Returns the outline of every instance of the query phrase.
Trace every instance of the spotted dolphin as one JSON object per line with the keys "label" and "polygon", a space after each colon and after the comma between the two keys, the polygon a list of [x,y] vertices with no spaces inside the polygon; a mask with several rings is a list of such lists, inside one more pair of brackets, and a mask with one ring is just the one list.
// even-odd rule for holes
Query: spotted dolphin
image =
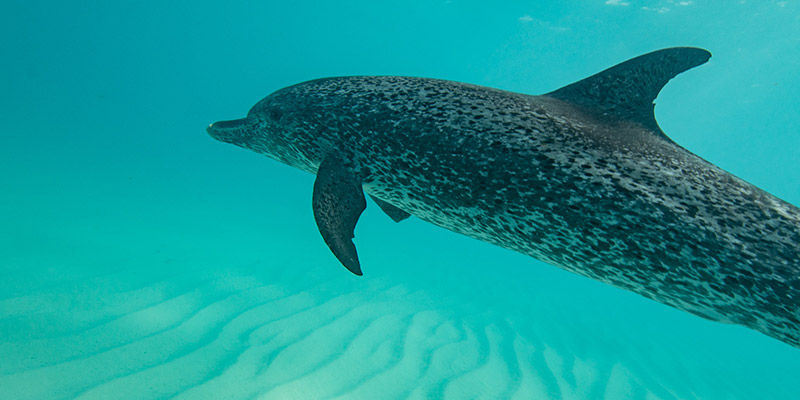
{"label": "spotted dolphin", "polygon": [[669,48],[642,55],[552,92],[535,96],[444,80],[389,76],[361,76],[318,79],[281,89],[258,102],[243,119],[216,122],[206,129],[212,137],[268,156],[286,164],[316,174],[312,198],[314,216],[325,243],[344,266],[357,276],[362,274],[353,240],[356,223],[366,206],[364,191],[396,222],[411,215],[453,231],[532,256],[540,260],[712,320],[747,326],[800,348],[800,210],[717,167],[673,142],[659,127],[654,116],[654,101],[663,86],[676,75],[706,62],[712,56],[705,49]]}

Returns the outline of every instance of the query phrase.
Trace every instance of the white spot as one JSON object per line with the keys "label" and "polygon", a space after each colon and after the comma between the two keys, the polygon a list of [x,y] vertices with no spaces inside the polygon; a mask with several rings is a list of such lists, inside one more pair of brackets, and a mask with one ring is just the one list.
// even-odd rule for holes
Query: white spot
{"label": "white spot", "polygon": [[616,6],[628,6],[631,4],[628,2],[626,2],[622,0],[608,0],[604,3],[607,5]]}
{"label": "white spot", "polygon": [[533,18],[529,15],[525,15],[517,19],[521,22],[526,22],[524,23],[532,22],[533,20]]}
{"label": "white spot", "polygon": [[670,9],[666,7],[656,8],[652,8],[645,6],[640,9],[647,11],[653,11],[663,14],[669,11]]}

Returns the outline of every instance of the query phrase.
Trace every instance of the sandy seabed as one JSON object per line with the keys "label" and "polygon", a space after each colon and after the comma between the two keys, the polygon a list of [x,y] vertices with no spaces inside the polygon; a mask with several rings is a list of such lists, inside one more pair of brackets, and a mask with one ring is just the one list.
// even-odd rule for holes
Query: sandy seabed
{"label": "sandy seabed", "polygon": [[[796,399],[800,390],[795,371],[800,371],[800,351],[746,329],[713,323],[561,271],[519,255],[411,222],[395,239],[406,245],[392,253],[370,234],[359,235],[366,275],[358,279],[335,262],[317,237],[304,230],[284,235],[287,243],[307,236],[302,253],[277,245],[259,254],[246,254],[232,243],[187,243],[184,236],[161,232],[101,234],[96,227],[64,227],[36,238],[37,250],[19,243],[33,243],[30,232],[21,234],[0,268],[0,399],[509,399]],[[449,246],[432,246],[428,253],[408,251],[417,229],[447,236]]]}

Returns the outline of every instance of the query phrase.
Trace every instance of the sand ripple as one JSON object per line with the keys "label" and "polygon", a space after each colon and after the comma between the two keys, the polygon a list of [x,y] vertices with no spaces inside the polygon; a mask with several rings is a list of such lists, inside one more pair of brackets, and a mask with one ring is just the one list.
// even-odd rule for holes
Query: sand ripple
{"label": "sand ripple", "polygon": [[[703,366],[687,366],[665,349],[641,347],[649,344],[623,337],[598,344],[590,323],[580,324],[545,306],[519,309],[478,301],[475,296],[489,296],[464,289],[434,291],[447,277],[433,275],[415,287],[401,285],[389,278],[353,278],[344,274],[287,275],[241,271],[193,271],[189,268],[162,268],[148,272],[125,270],[94,275],[88,271],[74,273],[67,279],[49,279],[12,271],[12,275],[26,284],[0,292],[0,358],[0,399],[474,399],[677,399],[710,398],[724,386],[726,398],[750,398],[756,390],[744,385],[737,386],[725,372],[704,371]],[[777,389],[771,398],[790,397],[794,388]],[[602,338],[610,337],[599,328],[595,333]]]}

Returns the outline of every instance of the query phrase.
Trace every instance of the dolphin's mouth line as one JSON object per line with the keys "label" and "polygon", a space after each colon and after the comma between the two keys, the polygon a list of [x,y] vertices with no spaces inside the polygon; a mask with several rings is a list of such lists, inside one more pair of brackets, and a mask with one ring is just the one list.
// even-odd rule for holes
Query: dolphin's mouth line
{"label": "dolphin's mouth line", "polygon": [[210,136],[220,141],[229,143],[240,142],[245,132],[254,125],[254,119],[250,117],[245,117],[245,118],[233,120],[215,122],[207,126],[206,130]]}
{"label": "dolphin's mouth line", "polygon": [[216,129],[229,129],[238,128],[250,122],[250,118],[244,118],[240,119],[224,121],[219,121],[209,125],[209,128],[213,127]]}

